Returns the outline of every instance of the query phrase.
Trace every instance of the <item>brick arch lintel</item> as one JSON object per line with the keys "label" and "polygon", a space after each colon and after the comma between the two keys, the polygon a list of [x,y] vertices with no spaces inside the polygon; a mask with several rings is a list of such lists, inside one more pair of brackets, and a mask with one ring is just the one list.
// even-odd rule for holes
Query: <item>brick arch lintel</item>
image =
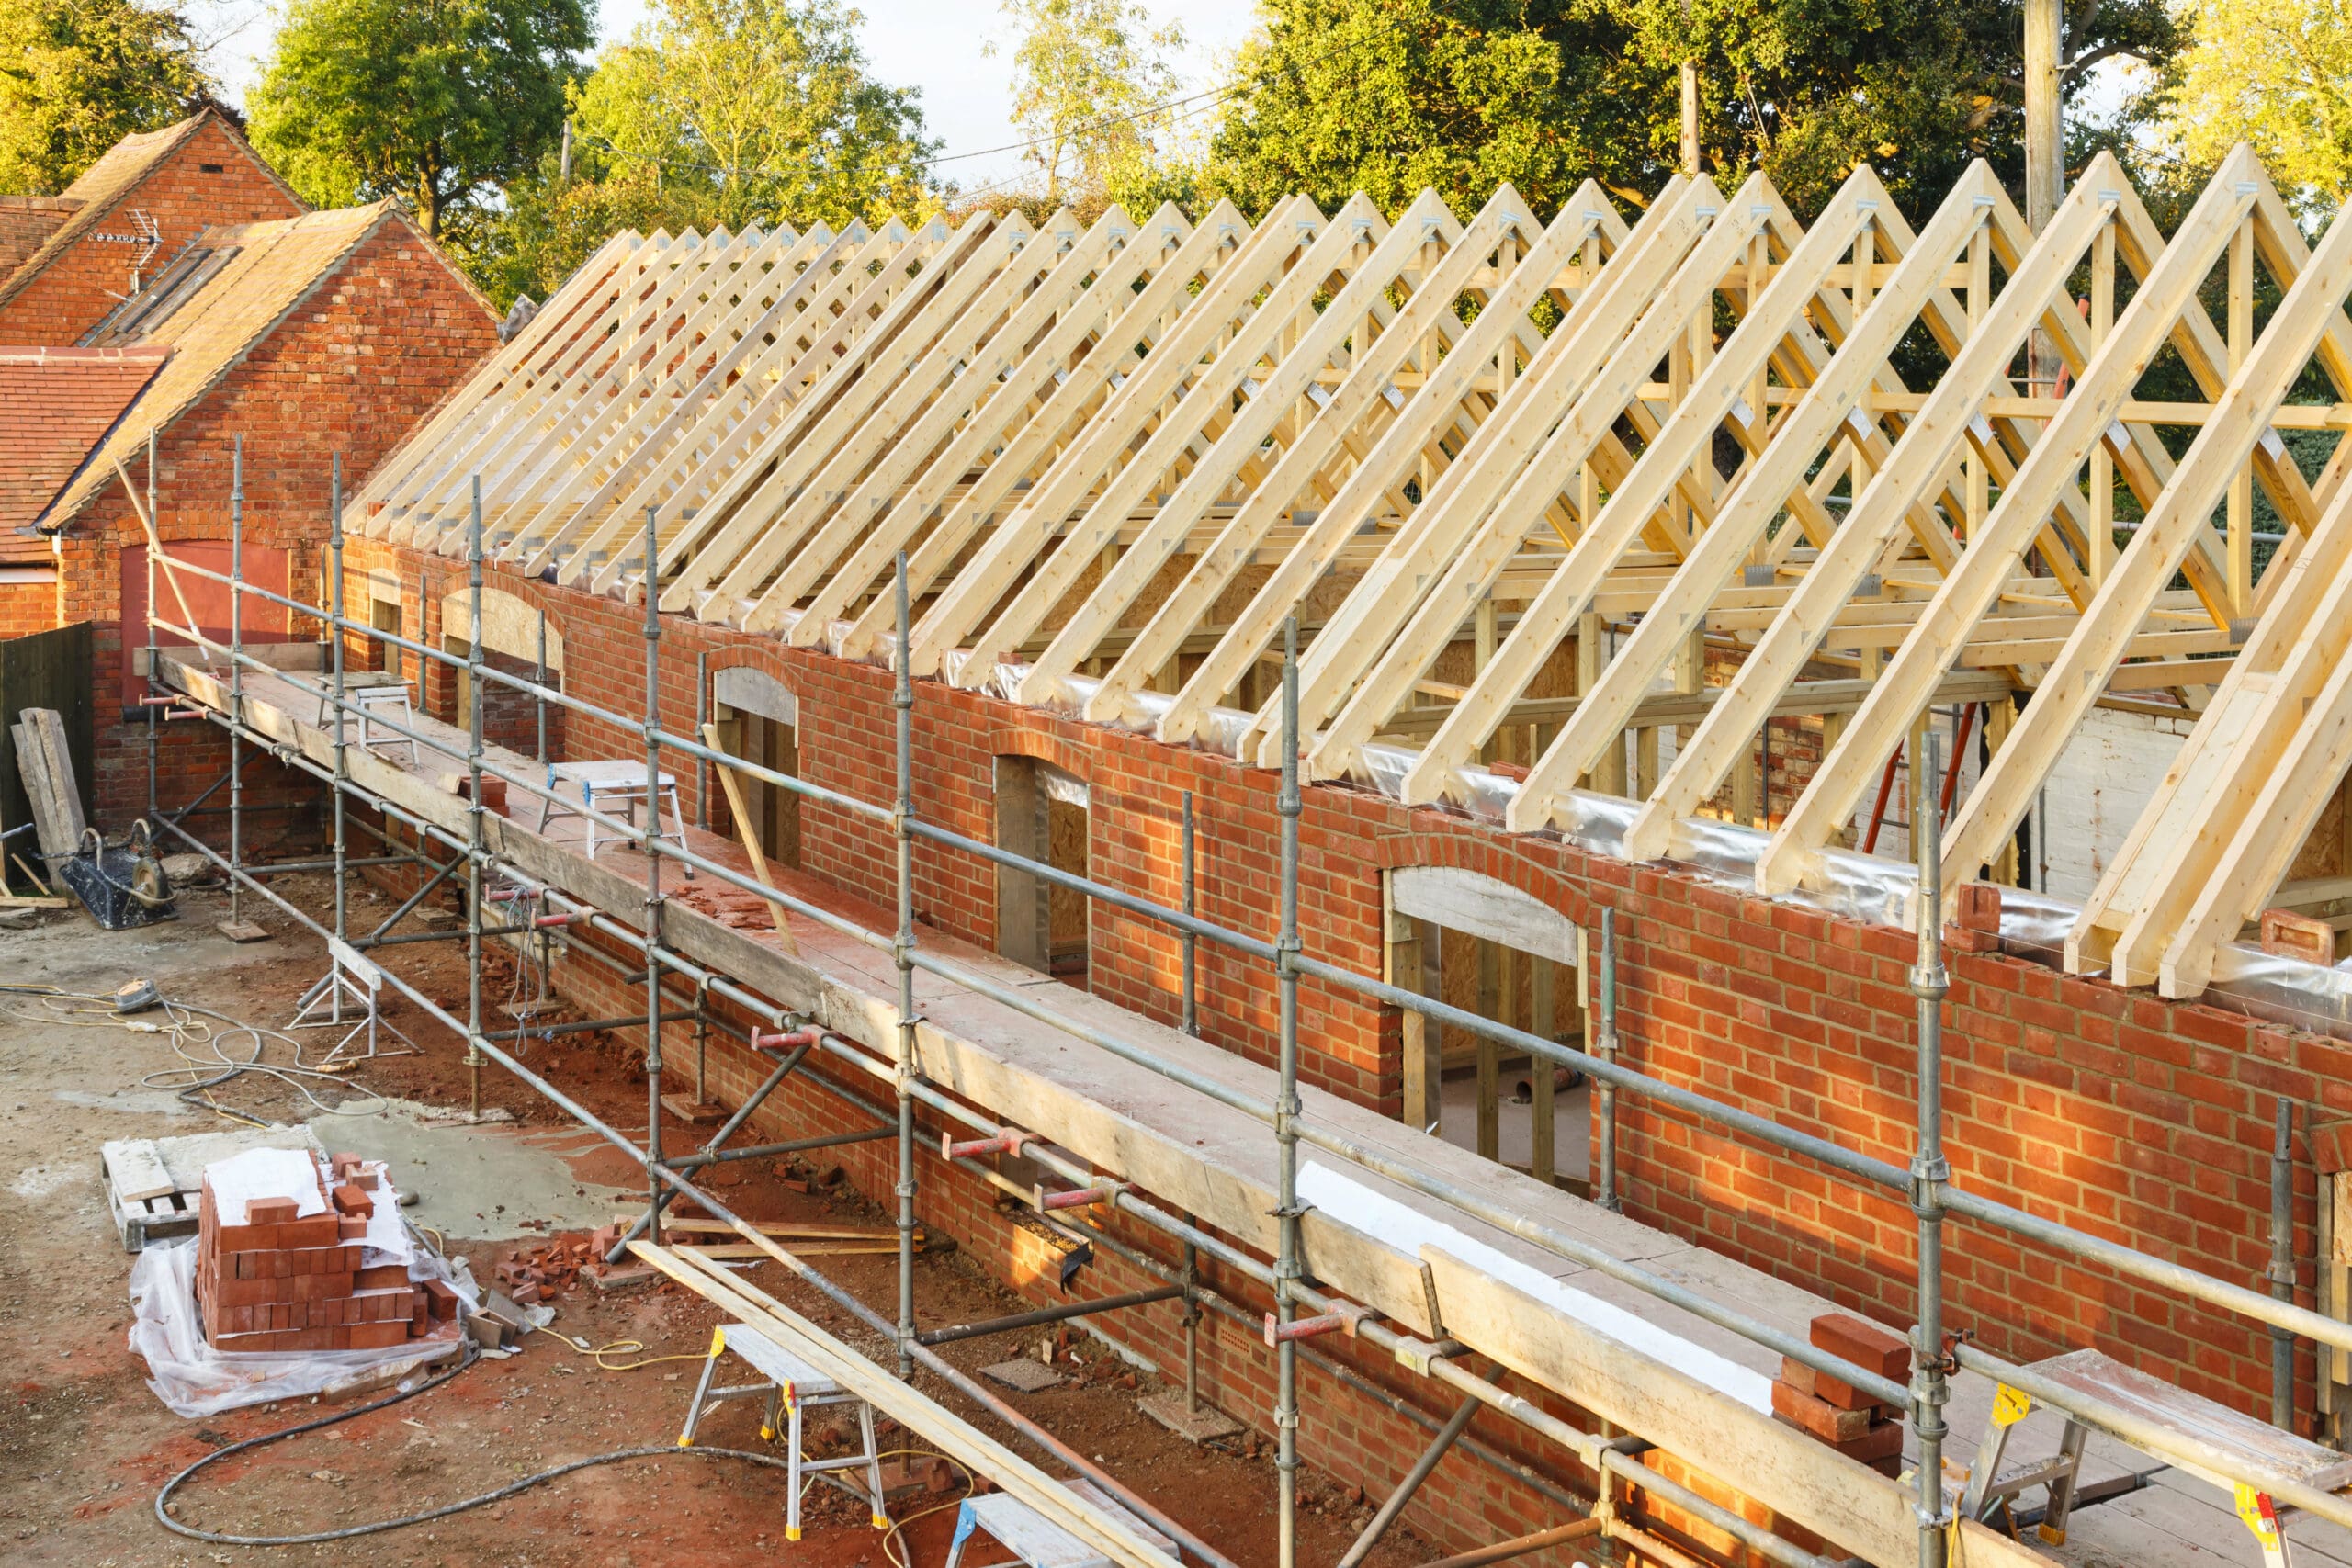
{"label": "brick arch lintel", "polygon": [[1545,904],[1572,923],[1581,925],[1597,917],[1595,902],[1585,888],[1555,870],[1489,840],[1474,834],[1444,830],[1418,830],[1384,835],[1375,840],[1372,860],[1383,871],[1411,867],[1438,867],[1468,871],[1505,884]]}
{"label": "brick arch lintel", "polygon": [[997,756],[1019,756],[1046,761],[1092,786],[1094,771],[1092,753],[1086,748],[1050,734],[1018,726],[997,725],[989,739],[991,752]]}

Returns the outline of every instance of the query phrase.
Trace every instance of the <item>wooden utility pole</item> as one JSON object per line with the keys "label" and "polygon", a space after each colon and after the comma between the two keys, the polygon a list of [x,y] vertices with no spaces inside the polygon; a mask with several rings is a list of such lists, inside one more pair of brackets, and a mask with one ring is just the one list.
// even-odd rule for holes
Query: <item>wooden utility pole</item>
{"label": "wooden utility pole", "polygon": [[[1687,56],[1681,63],[1679,76],[1680,116],[1679,154],[1681,171],[1688,176],[1696,177],[1701,172],[1699,114],[1700,80],[1698,58],[1695,53]],[[1681,10],[1686,31],[1690,22],[1690,0],[1682,0]]]}
{"label": "wooden utility pole", "polygon": [[[2062,117],[2059,86],[2062,16],[2061,0],[2025,0],[2023,51],[2027,220],[2038,234],[2055,214],[2064,179]],[[2060,359],[2047,333],[2037,327],[2031,337],[2030,393],[2045,396],[2054,388]]]}
{"label": "wooden utility pole", "polygon": [[1701,159],[1699,131],[1699,68],[1696,60],[1685,60],[1680,68],[1680,165],[1686,175],[1695,176],[1701,172]]}

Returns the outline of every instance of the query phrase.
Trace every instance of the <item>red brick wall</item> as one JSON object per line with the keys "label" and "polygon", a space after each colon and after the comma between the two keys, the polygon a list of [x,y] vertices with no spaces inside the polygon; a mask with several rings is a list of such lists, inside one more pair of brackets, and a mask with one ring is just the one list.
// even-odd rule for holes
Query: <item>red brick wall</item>
{"label": "red brick wall", "polygon": [[54,580],[47,581],[0,581],[0,641],[49,629],[60,624],[57,617],[58,592]]}
{"label": "red brick wall", "polygon": [[[153,219],[164,240],[145,268],[149,277],[196,235],[211,225],[288,218],[307,209],[264,169],[254,152],[215,118],[209,118],[84,231],[79,238],[47,261],[39,276],[0,306],[0,343],[11,344],[73,344],[114,309],[129,290],[130,266],[142,247],[104,241],[98,234],[131,232],[134,209]],[[219,172],[207,172],[204,164],[219,164]]]}
{"label": "red brick wall", "polygon": [[[1309,953],[1372,976],[1379,973],[1380,871],[1403,863],[1453,863],[1512,882],[1583,923],[1613,906],[1623,935],[1621,1016],[1626,1059],[1656,1076],[1901,1166],[1912,1153],[1914,1043],[1905,934],[1744,896],[1661,866],[1627,866],[1546,839],[1513,839],[1444,812],[1407,810],[1361,790],[1311,788],[1301,829],[1303,916]],[[1947,1022],[1947,1141],[1958,1181],[1981,1193],[2255,1287],[2267,1262],[2267,1159],[2277,1096],[2338,1116],[2352,1111],[2352,1047],[2200,1006],[2169,1004],[2010,958],[1955,953]],[[1045,755],[1091,783],[1091,865],[1097,878],[1173,903],[1181,791],[1195,793],[1203,913],[1268,940],[1275,933],[1278,829],[1272,773],[922,682],[914,713],[917,808],[927,820],[989,839],[995,755]],[[1622,1164],[1630,1213],[1895,1325],[1913,1314],[1913,1217],[1893,1193],[1866,1191],[1623,1096]],[[2267,1416],[2268,1337],[2253,1327],[1970,1225],[1953,1224],[1947,1239],[1949,1317],[2001,1353],[2029,1358],[2092,1343],[2226,1403]],[[892,721],[887,672],[667,616],[661,711],[681,729],[695,710],[695,659],[759,664],[797,694],[803,772],[812,781],[880,802],[889,794]],[[1307,1078],[1394,1114],[1401,1084],[1395,1015],[1309,984],[1302,996]],[[643,649],[639,611],[499,575],[499,586],[542,603],[564,636],[571,691],[594,703],[639,712]],[[1140,919],[1098,908],[1092,920],[1095,989],[1154,1017],[1175,1017],[1177,943]],[[1203,945],[1201,1018],[1207,1039],[1264,1061],[1274,1049],[1273,990],[1263,970]],[[803,807],[805,869],[879,903],[890,895],[888,841],[877,825],[813,802]],[[924,845],[918,848],[916,908],[926,923],[986,944],[994,935],[993,871],[972,857]],[[630,755],[636,741],[582,720],[573,726],[572,756]],[[2298,1179],[2299,1257],[2311,1257],[2313,1184],[2306,1169]]]}
{"label": "red brick wall", "polygon": [[81,203],[69,198],[10,196],[0,197],[0,279],[6,279],[69,219],[80,210]]}
{"label": "red brick wall", "polygon": [[[344,453],[346,489],[356,486],[400,435],[496,344],[494,321],[433,249],[404,222],[387,221],[158,443],[159,510],[164,541],[228,539],[233,438],[244,436],[245,538],[251,545],[287,551],[291,596],[315,602],[322,583],[333,452]],[[121,659],[120,553],[144,536],[118,485],[109,488],[77,518],[66,536],[66,618],[96,622],[96,667],[109,685]],[[106,708],[96,736],[100,819],[116,825],[145,807],[145,725],[104,722],[120,710]],[[226,739],[210,725],[182,723],[166,727],[177,754],[165,765],[164,805],[209,784],[226,764]],[[316,818],[315,790],[272,763],[248,769],[246,802],[300,800],[309,823]],[[298,621],[293,636],[316,635]]]}

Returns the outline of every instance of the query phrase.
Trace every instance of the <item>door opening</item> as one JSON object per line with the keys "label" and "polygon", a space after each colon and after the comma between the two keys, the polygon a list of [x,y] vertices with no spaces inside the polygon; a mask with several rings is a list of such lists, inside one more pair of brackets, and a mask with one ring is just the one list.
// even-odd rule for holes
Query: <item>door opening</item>
{"label": "door opening", "polygon": [[[1387,874],[1389,981],[1465,1011],[1581,1050],[1589,1050],[1589,1021],[1581,1003],[1588,945],[1580,930],[1538,899],[1496,879],[1453,868],[1412,867]],[[1460,1028],[1436,1025],[1408,1012],[1404,1033],[1404,1117],[1446,1141],[1583,1195],[1589,1190],[1590,1091],[1582,1073]]]}
{"label": "door opening", "polygon": [[[1087,784],[1041,759],[1002,755],[996,760],[997,840],[999,846],[1076,876],[1087,876],[1091,827]],[[1017,867],[998,867],[998,951],[1004,955],[1084,990],[1089,984],[1091,912],[1087,897]]]}

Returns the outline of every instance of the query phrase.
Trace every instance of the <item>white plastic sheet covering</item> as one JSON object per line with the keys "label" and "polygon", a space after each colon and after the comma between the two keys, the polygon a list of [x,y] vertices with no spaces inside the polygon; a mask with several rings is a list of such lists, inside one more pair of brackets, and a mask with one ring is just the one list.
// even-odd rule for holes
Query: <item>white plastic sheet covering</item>
{"label": "white plastic sheet covering", "polygon": [[[289,1353],[218,1352],[205,1340],[194,1292],[198,1238],[151,1244],[134,1260],[129,1286],[133,1314],[128,1347],[148,1363],[150,1389],[178,1416],[192,1418],[243,1405],[333,1393],[425,1361],[448,1350],[447,1337],[376,1349]],[[294,1196],[307,1213],[324,1212],[314,1157],[304,1150],[258,1149],[213,1163],[205,1172],[230,1224],[242,1223],[246,1203],[255,1197]],[[415,1243],[400,1213],[398,1196],[381,1162],[366,1162],[378,1179],[363,1256],[364,1265],[405,1264],[412,1282],[437,1280],[452,1286],[469,1314],[479,1306],[479,1292],[468,1270],[451,1267]]]}
{"label": "white plastic sheet covering", "polygon": [[1471,1236],[1453,1226],[1317,1162],[1310,1162],[1299,1172],[1300,1197],[1335,1219],[1415,1258],[1424,1246],[1433,1246],[1588,1327],[1763,1413],[1770,1413],[1770,1376],[1736,1362],[1629,1310],[1589,1293]]}
{"label": "white plastic sheet covering", "polygon": [[[128,1337],[130,1349],[146,1361],[149,1387],[175,1415],[191,1419],[245,1405],[335,1393],[447,1352],[449,1340],[411,1341],[383,1349],[289,1353],[225,1353],[214,1350],[203,1338],[193,1289],[198,1241],[192,1237],[149,1245],[134,1259],[129,1288],[134,1316]],[[452,1273],[438,1258],[422,1252],[408,1264],[411,1280],[441,1280],[457,1290],[469,1313],[480,1300],[469,1278]]]}

